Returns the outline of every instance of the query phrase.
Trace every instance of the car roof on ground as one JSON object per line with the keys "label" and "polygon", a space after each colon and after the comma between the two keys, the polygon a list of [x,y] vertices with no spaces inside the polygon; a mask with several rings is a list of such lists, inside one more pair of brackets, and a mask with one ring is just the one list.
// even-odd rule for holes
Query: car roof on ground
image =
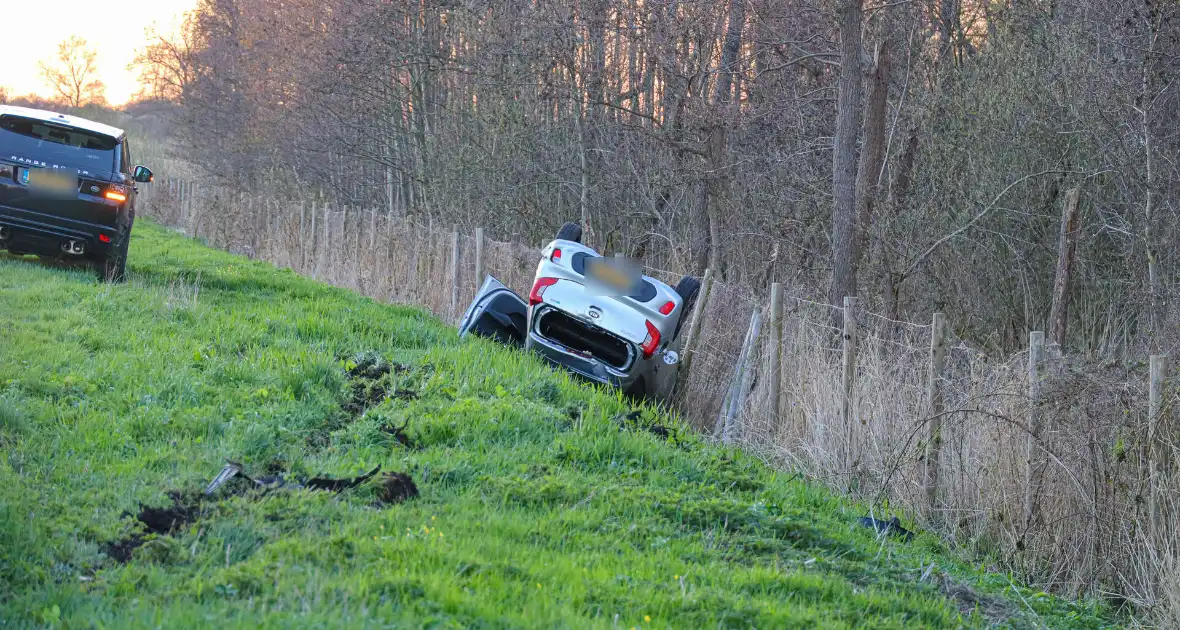
{"label": "car roof on ground", "polygon": [[116,139],[122,139],[124,135],[124,130],[80,117],[50,111],[16,106],[0,105],[0,116],[11,115],[47,122],[56,123],[112,137]]}

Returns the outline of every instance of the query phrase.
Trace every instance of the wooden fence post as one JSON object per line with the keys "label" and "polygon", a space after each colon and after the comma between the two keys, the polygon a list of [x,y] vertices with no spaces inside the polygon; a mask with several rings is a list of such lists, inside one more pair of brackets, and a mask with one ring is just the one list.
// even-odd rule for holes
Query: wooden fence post
{"label": "wooden fence post", "polygon": [[770,328],[769,359],[769,408],[772,429],[777,430],[780,421],[782,408],[781,399],[781,387],[782,373],[781,366],[783,321],[782,288],[782,283],[774,282],[771,286],[770,313],[769,312]]}
{"label": "wooden fence post", "polygon": [[1024,503],[1024,515],[1026,527],[1031,524],[1035,514],[1035,503],[1039,490],[1035,481],[1037,464],[1040,459],[1037,455],[1040,432],[1040,387],[1043,374],[1045,335],[1044,331],[1032,331],[1030,335],[1030,342],[1028,376],[1029,411],[1028,433],[1026,444],[1026,477]]}
{"label": "wooden fence post", "polygon": [[298,241],[298,258],[299,262],[298,273],[302,274],[305,272],[306,264],[305,218],[305,204],[301,201],[299,206]]}
{"label": "wooden fence post", "polygon": [[361,272],[364,250],[362,249],[363,229],[364,224],[363,209],[357,207],[356,212],[355,229],[356,233],[355,250],[353,269],[352,285],[355,291],[363,293],[361,285]]}
{"label": "wooden fence post", "polygon": [[456,225],[452,227],[451,238],[452,245],[451,264],[451,273],[452,291],[450,313],[451,322],[454,323],[457,315],[458,295],[459,286],[458,282],[459,272],[459,233]]}
{"label": "wooden fence post", "polygon": [[934,313],[932,324],[929,367],[926,398],[928,425],[928,434],[925,455],[925,485],[928,514],[932,521],[937,519],[938,498],[940,487],[939,470],[942,440],[942,414],[944,406],[944,395],[942,381],[945,364],[946,338],[946,321],[944,313]]}
{"label": "wooden fence post", "polygon": [[1153,541],[1160,541],[1162,533],[1158,502],[1161,482],[1161,461],[1164,450],[1160,430],[1162,391],[1164,387],[1164,375],[1167,355],[1149,355],[1149,406],[1148,429],[1148,486],[1149,518],[1148,529]]}
{"label": "wooden fence post", "polygon": [[475,285],[477,290],[482,284],[484,277],[484,251],[485,233],[483,228],[481,227],[475,229]]}
{"label": "wooden fence post", "polygon": [[697,338],[703,323],[703,315],[706,303],[710,293],[712,279],[711,274],[711,269],[706,269],[700,291],[693,309],[685,342],[681,350],[683,354],[681,372],[678,378],[678,387],[688,379],[693,355]]}
{"label": "wooden fence post", "polygon": [[[310,205],[310,219],[311,259],[310,263],[311,271],[310,275],[313,279],[317,279],[318,269],[317,260],[317,256],[320,246],[317,229],[317,214],[314,200]],[[309,263],[305,259],[305,265]]]}
{"label": "wooden fence post", "polygon": [[848,469],[854,469],[858,463],[859,451],[857,444],[860,437],[854,426],[853,417],[853,407],[857,346],[857,336],[856,313],[857,297],[846,296],[844,300],[843,315],[843,357],[842,361],[843,375],[843,382],[841,406],[841,417],[845,427],[847,455],[845,463]]}
{"label": "wooden fence post", "polygon": [[369,211],[371,215],[370,220],[370,230],[369,249],[374,250],[376,246],[377,226],[377,212],[374,208]]}
{"label": "wooden fence post", "polygon": [[1066,192],[1059,241],[1059,253],[1052,293],[1050,316],[1049,320],[1051,328],[1053,341],[1060,347],[1064,347],[1067,324],[1070,280],[1075,257],[1078,237],[1078,228],[1080,189],[1075,187]]}
{"label": "wooden fence post", "polygon": [[744,396],[743,387],[750,357],[752,353],[752,349],[757,340],[761,319],[761,312],[756,306],[752,313],[749,326],[735,368],[733,377],[714,433],[720,433],[722,444],[730,444],[734,433],[734,418],[740,409],[742,400]]}

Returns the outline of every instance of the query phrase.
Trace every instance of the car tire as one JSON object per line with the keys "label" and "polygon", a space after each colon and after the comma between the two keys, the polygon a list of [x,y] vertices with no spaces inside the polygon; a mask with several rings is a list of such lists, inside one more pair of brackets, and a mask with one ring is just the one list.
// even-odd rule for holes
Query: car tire
{"label": "car tire", "polygon": [[690,317],[701,288],[701,283],[699,279],[693,276],[684,276],[677,284],[674,290],[680,297],[682,301],[682,307],[674,338],[678,338],[682,327],[685,322]]}
{"label": "car tire", "polygon": [[566,240],[581,243],[582,233],[582,227],[579,223],[573,222],[567,222],[558,230],[556,239],[561,240]]}
{"label": "car tire", "polygon": [[130,233],[123,235],[120,245],[97,265],[101,281],[108,283],[121,283],[126,281],[126,261],[129,248]]}

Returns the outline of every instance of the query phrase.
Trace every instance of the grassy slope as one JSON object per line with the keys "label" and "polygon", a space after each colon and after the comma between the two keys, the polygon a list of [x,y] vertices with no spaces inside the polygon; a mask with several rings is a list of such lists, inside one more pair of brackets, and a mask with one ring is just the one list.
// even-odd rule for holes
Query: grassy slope
{"label": "grassy slope", "polygon": [[[1103,626],[1094,610],[1058,601],[957,563],[925,535],[910,544],[879,539],[853,522],[862,512],[816,486],[685,435],[675,446],[644,430],[620,431],[613,418],[628,410],[617,398],[579,386],[528,357],[479,341],[459,344],[453,331],[416,309],[388,306],[195,244],[143,221],[132,246],[130,284],[99,286],[87,272],[46,268],[32,260],[0,259],[0,562],[0,628],[64,621],[70,627],[491,627],[956,627],[988,624],[982,610],[1013,625]],[[376,465],[413,474],[422,495],[404,504],[375,508],[371,484],[338,495],[300,491],[226,497],[185,530],[149,542],[125,565],[104,556],[104,544],[130,534],[138,504],[167,505],[166,490],[199,491],[229,456],[256,472],[277,460],[295,472],[348,476]],[[413,366],[392,385],[421,394],[416,400],[388,399],[356,418],[341,409],[350,387],[340,358],[367,350]],[[378,429],[384,421],[403,422],[422,449],[406,450]],[[977,595],[979,612],[960,612]]]}

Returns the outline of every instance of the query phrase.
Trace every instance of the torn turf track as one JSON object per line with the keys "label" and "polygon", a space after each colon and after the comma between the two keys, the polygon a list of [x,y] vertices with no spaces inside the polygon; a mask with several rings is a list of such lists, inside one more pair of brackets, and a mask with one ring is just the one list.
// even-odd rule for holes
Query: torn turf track
{"label": "torn turf track", "polygon": [[[236,484],[229,494],[241,496],[255,490],[258,496],[274,490],[298,490],[327,491],[337,493],[360,486],[374,477],[382,469],[380,465],[357,477],[338,479],[320,476],[303,481],[286,479],[281,473],[252,478],[244,473],[241,464],[227,460],[227,464],[200,494],[186,494],[179,491],[167,492],[172,504],[165,507],[141,506],[135,520],[142,526],[142,531],[134,531],[122,538],[104,545],[102,550],[111,558],[120,563],[130,562],[136,549],[145,544],[152,536],[168,536],[206,517],[215,501],[215,493],[237,478],[246,483]],[[374,507],[382,507],[398,503],[419,496],[419,491],[408,473],[386,473],[381,478]],[[132,516],[128,511],[123,516]]]}

